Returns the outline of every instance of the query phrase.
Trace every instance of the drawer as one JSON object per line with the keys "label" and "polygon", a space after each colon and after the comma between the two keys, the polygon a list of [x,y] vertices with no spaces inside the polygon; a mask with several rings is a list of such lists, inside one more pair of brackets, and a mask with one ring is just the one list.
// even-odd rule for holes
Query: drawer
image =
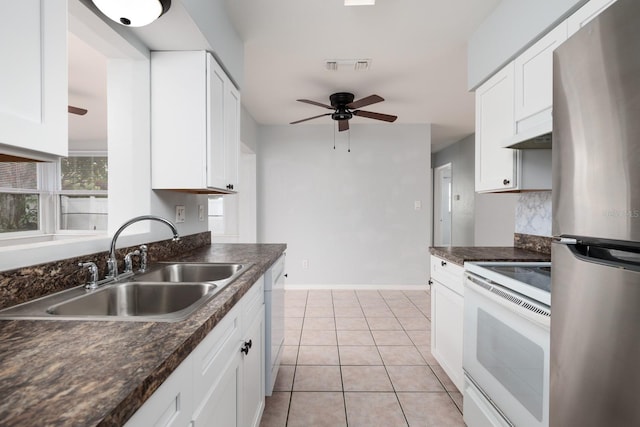
{"label": "drawer", "polygon": [[463,284],[464,276],[463,277],[464,268],[434,255],[431,255],[431,277],[460,295],[464,295],[464,288]]}
{"label": "drawer", "polygon": [[247,319],[251,320],[255,315],[262,307],[264,303],[264,275],[257,280],[247,293],[243,296],[242,301],[243,319]]}

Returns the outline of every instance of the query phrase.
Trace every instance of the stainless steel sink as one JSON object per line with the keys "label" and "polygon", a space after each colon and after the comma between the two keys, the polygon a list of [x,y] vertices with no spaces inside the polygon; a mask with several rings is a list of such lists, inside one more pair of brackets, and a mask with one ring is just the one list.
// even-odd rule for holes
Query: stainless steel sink
{"label": "stainless steel sink", "polygon": [[212,263],[184,263],[162,263],[161,267],[134,277],[136,281],[165,282],[192,282],[196,283],[207,282],[213,282],[227,279],[235,275],[244,267],[242,264]]}
{"label": "stainless steel sink", "polygon": [[97,320],[126,321],[152,321],[171,322],[183,320],[208,302],[227,285],[235,280],[248,266],[247,264],[227,263],[177,263],[160,263],[145,273],[137,274],[101,286],[94,290],[87,290],[81,286],[47,296],[0,311],[0,319]]}
{"label": "stainless steel sink", "polygon": [[62,303],[51,306],[46,310],[48,314],[66,316],[132,316],[143,317],[162,316],[183,318],[203,304],[215,293],[217,285],[209,283],[191,283],[179,284],[140,282],[124,282],[105,287]]}

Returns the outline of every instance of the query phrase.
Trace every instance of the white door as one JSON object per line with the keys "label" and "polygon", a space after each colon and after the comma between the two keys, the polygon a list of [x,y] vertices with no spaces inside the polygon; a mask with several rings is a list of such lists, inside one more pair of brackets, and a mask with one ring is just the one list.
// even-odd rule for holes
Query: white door
{"label": "white door", "polygon": [[452,168],[451,163],[434,169],[434,246],[450,246],[452,235]]}

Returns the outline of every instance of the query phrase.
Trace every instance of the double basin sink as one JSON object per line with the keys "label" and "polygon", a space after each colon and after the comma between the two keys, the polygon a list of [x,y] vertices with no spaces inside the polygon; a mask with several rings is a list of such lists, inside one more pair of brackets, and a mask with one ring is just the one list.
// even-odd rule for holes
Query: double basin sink
{"label": "double basin sink", "polygon": [[171,322],[183,320],[212,299],[219,292],[246,270],[247,264],[223,263],[160,263],[151,270],[103,285],[94,290],[87,290],[82,286],[63,291],[0,311],[0,319],[100,320],[151,321]]}

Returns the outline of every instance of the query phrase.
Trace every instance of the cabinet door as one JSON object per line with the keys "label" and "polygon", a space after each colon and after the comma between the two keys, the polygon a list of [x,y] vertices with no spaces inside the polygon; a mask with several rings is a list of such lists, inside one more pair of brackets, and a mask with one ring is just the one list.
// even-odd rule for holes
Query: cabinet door
{"label": "cabinet door", "polygon": [[247,427],[258,427],[264,409],[265,399],[265,390],[264,386],[265,376],[265,370],[264,325],[265,325],[264,316],[265,312],[263,304],[255,315],[253,320],[249,325],[245,334],[245,342],[251,342],[251,348],[249,348],[247,353],[242,355],[243,361],[242,373],[243,377],[242,402],[242,426]]}
{"label": "cabinet door", "polygon": [[208,99],[206,94],[207,82],[205,53],[196,51],[172,52],[151,52],[151,104],[152,147],[151,151],[152,163],[152,188],[157,189],[190,189],[207,187],[205,178],[207,163],[206,140],[207,120],[206,107]]}
{"label": "cabinet door", "polygon": [[231,427],[240,426],[239,419],[239,400],[241,393],[241,380],[240,382],[241,360],[239,349],[238,351],[225,367],[221,371],[216,384],[211,387],[210,392],[206,397],[203,403],[193,417],[193,427],[205,427],[218,426]]}
{"label": "cabinet door", "polygon": [[192,369],[192,357],[187,357],[153,394],[126,423],[124,427],[183,427],[189,424],[193,410]]}
{"label": "cabinet door", "polygon": [[224,189],[228,184],[226,177],[225,144],[225,103],[226,86],[228,79],[221,67],[220,67],[211,54],[207,54],[207,76],[208,80],[207,101],[208,110],[207,133],[207,186]]}
{"label": "cabinet door", "polygon": [[512,62],[496,74],[476,90],[476,130],[475,175],[476,191],[510,190],[516,187],[516,150],[502,148],[506,139],[514,135],[515,126],[514,113],[514,66]]}
{"label": "cabinet door", "polygon": [[40,160],[51,160],[58,156],[67,156],[68,138],[67,97],[68,88],[67,65],[67,0],[21,0],[0,2],[0,16],[4,17],[0,30],[0,53],[3,59],[0,71],[0,154],[32,158]]}
{"label": "cabinet door", "polygon": [[227,84],[225,92],[225,122],[224,126],[225,132],[225,172],[227,181],[227,185],[231,185],[231,189],[235,191],[239,191],[238,184],[238,170],[240,130],[240,94],[231,81],[227,79]]}
{"label": "cabinet door", "polygon": [[523,120],[552,106],[553,86],[552,82],[553,68],[553,50],[567,39],[567,27],[564,21],[515,59],[515,121]]}
{"label": "cabinet door", "polygon": [[431,333],[432,347],[432,353],[437,360],[459,390],[463,390],[463,369],[462,365],[463,343],[463,310],[464,300],[462,296],[454,292],[434,279],[432,289],[432,329]]}
{"label": "cabinet door", "polygon": [[601,13],[617,0],[591,0],[582,7],[567,19],[568,33],[568,37],[574,34],[585,25]]}

